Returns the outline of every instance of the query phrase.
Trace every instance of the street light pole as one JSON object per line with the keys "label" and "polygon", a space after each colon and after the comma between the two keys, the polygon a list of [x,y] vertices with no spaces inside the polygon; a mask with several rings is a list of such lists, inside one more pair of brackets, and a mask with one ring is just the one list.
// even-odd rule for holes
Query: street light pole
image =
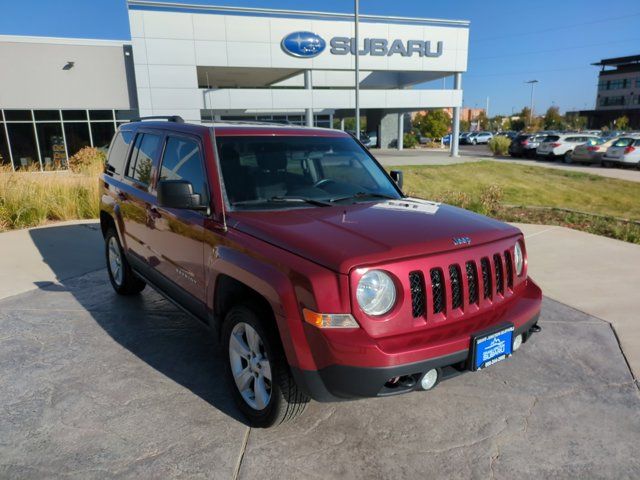
{"label": "street light pole", "polygon": [[529,126],[533,125],[532,124],[532,122],[534,107],[534,90],[535,84],[540,82],[537,80],[531,80],[524,83],[532,85],[531,86],[530,110]]}
{"label": "street light pole", "polygon": [[355,4],[354,8],[355,12],[355,34],[354,38],[355,44],[355,124],[356,138],[360,139],[360,113],[359,90],[359,0],[355,0]]}

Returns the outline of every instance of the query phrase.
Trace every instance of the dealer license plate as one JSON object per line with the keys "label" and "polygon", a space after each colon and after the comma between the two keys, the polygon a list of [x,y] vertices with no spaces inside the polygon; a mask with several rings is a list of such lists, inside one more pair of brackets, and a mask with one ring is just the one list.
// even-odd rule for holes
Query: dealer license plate
{"label": "dealer license plate", "polygon": [[479,370],[492,365],[511,356],[512,352],[514,326],[510,325],[491,333],[483,334],[473,337],[472,342],[472,370]]}

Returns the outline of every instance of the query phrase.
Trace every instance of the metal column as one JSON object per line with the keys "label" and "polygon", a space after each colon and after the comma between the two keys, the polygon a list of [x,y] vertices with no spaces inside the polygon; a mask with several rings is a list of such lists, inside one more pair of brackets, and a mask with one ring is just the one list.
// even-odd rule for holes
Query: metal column
{"label": "metal column", "polygon": [[404,126],[404,114],[405,113],[402,112],[398,113],[398,128],[397,149],[399,150],[403,150],[403,146]]}
{"label": "metal column", "polygon": [[340,119],[340,130],[344,131],[345,129],[345,118],[343,117],[341,118]]}
{"label": "metal column", "polygon": [[[450,144],[451,147],[450,154],[453,157],[459,157],[459,146],[460,124],[460,106],[453,107],[453,119],[452,132]],[[454,90],[461,90],[462,86],[462,82],[461,73],[454,73]]]}
{"label": "metal column", "polygon": [[355,43],[355,126],[356,138],[360,139],[360,131],[361,127],[360,122],[360,96],[359,75],[360,71],[359,68],[359,0],[355,0],[354,11],[354,31],[355,35],[353,40]]}
{"label": "metal column", "polygon": [[[305,89],[309,91],[309,101],[312,105],[312,95],[313,95],[312,88],[312,79],[311,70],[305,70],[304,75],[304,83]],[[314,126],[313,110],[312,106],[311,106],[306,109],[306,124],[309,128]]]}

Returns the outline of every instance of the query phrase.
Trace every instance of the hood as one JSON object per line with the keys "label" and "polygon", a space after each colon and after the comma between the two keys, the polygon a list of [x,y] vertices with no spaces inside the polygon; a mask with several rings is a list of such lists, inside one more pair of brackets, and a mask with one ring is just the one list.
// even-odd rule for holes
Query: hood
{"label": "hood", "polygon": [[229,226],[289,251],[338,272],[346,274],[355,267],[415,256],[421,256],[468,247],[469,245],[454,246],[453,238],[470,237],[472,246],[520,234],[517,228],[481,215],[451,206],[415,199],[407,199],[362,203],[346,206],[299,208],[285,210],[254,212],[229,212]]}

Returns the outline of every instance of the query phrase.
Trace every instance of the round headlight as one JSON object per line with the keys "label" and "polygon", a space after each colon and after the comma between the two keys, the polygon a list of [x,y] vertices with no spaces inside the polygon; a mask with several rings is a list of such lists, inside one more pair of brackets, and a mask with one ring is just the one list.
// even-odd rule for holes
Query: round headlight
{"label": "round headlight", "polygon": [[396,290],[392,278],[381,270],[371,270],[361,277],[357,287],[356,297],[359,305],[366,314],[374,316],[382,315],[388,312],[394,306],[396,298]]}
{"label": "round headlight", "polygon": [[514,256],[515,270],[517,275],[519,276],[522,274],[524,265],[524,258],[520,244],[519,240],[515,245],[514,252]]}

